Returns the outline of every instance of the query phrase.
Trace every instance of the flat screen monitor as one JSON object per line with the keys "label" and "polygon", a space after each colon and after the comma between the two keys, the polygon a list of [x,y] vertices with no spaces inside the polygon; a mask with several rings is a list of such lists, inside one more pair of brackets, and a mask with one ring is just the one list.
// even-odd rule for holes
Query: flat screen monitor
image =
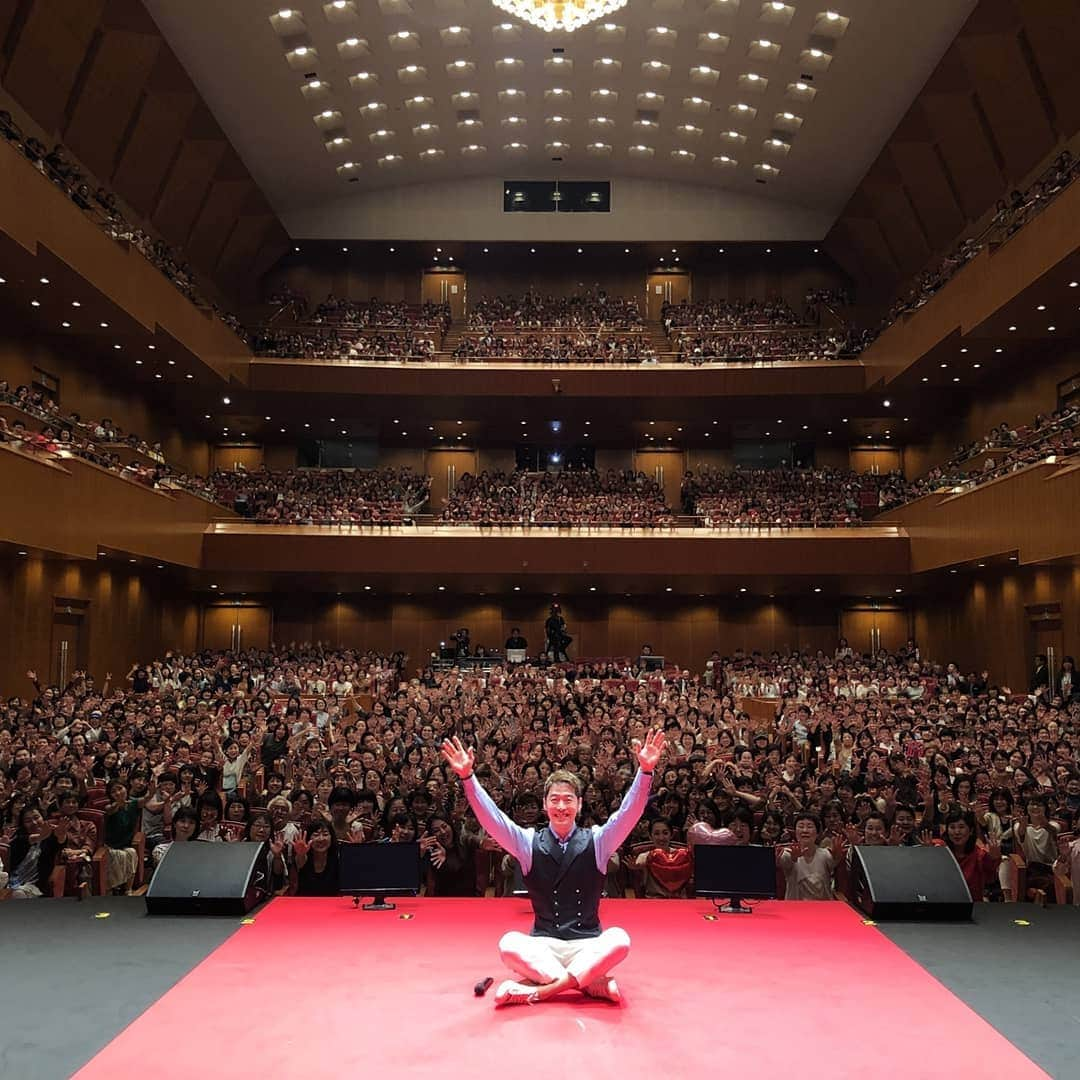
{"label": "flat screen monitor", "polygon": [[527,653],[525,649],[506,649],[506,659],[508,663],[524,663],[526,659]]}
{"label": "flat screen monitor", "polygon": [[699,844],[694,846],[694,875],[696,895],[700,897],[737,899],[774,899],[777,895],[776,856],[774,847],[726,845],[707,845]]}
{"label": "flat screen monitor", "polygon": [[[420,891],[420,850],[418,842],[343,844],[339,846],[339,890],[341,894],[382,899],[389,896],[414,896]],[[381,904],[367,905],[368,909],[389,909],[392,905]]]}
{"label": "flat screen monitor", "polygon": [[664,657],[653,655],[644,655],[639,658],[639,665],[643,670],[650,671],[662,670],[664,663]]}

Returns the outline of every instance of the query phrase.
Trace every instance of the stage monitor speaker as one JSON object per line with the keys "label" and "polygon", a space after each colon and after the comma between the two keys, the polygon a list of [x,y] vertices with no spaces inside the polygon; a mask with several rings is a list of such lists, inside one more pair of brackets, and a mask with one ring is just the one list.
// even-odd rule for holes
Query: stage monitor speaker
{"label": "stage monitor speaker", "polygon": [[875,920],[893,919],[951,921],[971,920],[974,904],[966,882],[953,854],[945,846],[856,846],[853,852],[849,897],[853,904]]}
{"label": "stage monitor speaker", "polygon": [[269,884],[268,844],[253,842],[217,843],[195,842],[172,843],[157,868],[145,897],[148,914],[185,915],[245,915],[267,896]]}

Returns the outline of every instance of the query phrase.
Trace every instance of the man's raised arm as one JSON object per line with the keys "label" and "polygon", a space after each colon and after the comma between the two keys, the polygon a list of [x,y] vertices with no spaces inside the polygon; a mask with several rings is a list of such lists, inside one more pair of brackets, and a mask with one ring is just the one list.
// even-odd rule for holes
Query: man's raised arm
{"label": "man's raised arm", "polygon": [[664,749],[665,737],[662,730],[647,732],[644,746],[635,740],[634,749],[639,761],[639,770],[618,809],[598,831],[596,838],[596,855],[598,869],[605,870],[610,858],[630,835],[646,807],[651,786],[653,773]]}
{"label": "man's raised arm", "polygon": [[474,776],[475,755],[473,750],[465,748],[458,737],[444,741],[441,750],[442,755],[455,773],[462,781],[465,794],[480,824],[499,845],[519,862],[523,874],[527,874],[531,867],[533,830],[522,829],[497,806]]}

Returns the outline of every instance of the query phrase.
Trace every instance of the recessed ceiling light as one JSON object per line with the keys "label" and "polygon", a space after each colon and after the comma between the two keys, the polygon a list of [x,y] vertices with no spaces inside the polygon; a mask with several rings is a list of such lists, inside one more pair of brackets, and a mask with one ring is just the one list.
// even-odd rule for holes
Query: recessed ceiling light
{"label": "recessed ceiling light", "polygon": [[1046,305],[1042,304],[1041,304],[1037,306],[1036,310],[1041,312],[1046,310]]}
{"label": "recessed ceiling light", "polygon": [[34,308],[40,307],[40,302],[36,300],[32,300],[31,302],[31,306],[36,307]]}
{"label": "recessed ceiling light", "polygon": [[223,404],[228,405],[232,404],[231,403],[231,399],[230,398],[226,396],[227,397],[223,397]]}
{"label": "recessed ceiling light", "polygon": [[61,324],[63,328],[70,328],[71,324],[71,323],[67,321],[63,321]]}

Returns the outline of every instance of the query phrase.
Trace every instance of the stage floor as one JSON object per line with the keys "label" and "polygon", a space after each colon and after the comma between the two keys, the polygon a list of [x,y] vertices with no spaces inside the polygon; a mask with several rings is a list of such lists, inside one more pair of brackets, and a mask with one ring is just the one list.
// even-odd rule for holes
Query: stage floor
{"label": "stage floor", "polygon": [[[98,1080],[148,1076],[163,1080],[202,1074],[307,1076],[349,1075],[479,1077],[530,1071],[584,1072],[592,1080],[675,1077],[732,1072],[760,1076],[949,1078],[1001,1075],[1014,1079],[1075,1076],[1076,1006],[1064,989],[1074,981],[1080,911],[1044,911],[1023,905],[980,906],[975,924],[874,927],[843,903],[761,903],[752,915],[707,918],[708,902],[610,901],[602,909],[603,924],[624,926],[633,940],[630,957],[615,970],[625,999],[619,1007],[570,995],[542,1005],[495,1009],[490,996],[476,999],[471,987],[485,975],[502,978],[495,946],[503,931],[530,927],[528,905],[518,900],[401,900],[395,913],[358,912],[348,900],[280,899],[255,912],[253,920],[141,918],[133,901],[6,904],[0,914],[0,957],[6,978],[0,1021],[0,1072],[9,1076]],[[1017,996],[1017,979],[1061,990],[1038,1010],[1042,1028],[1025,1023],[1031,1012]],[[83,1002],[99,1023],[77,1050]],[[934,958],[962,1000],[931,974]],[[33,985],[23,982],[22,967],[39,973]],[[41,947],[30,947],[29,932],[42,935]],[[115,1001],[107,1019],[100,1001]]]}

